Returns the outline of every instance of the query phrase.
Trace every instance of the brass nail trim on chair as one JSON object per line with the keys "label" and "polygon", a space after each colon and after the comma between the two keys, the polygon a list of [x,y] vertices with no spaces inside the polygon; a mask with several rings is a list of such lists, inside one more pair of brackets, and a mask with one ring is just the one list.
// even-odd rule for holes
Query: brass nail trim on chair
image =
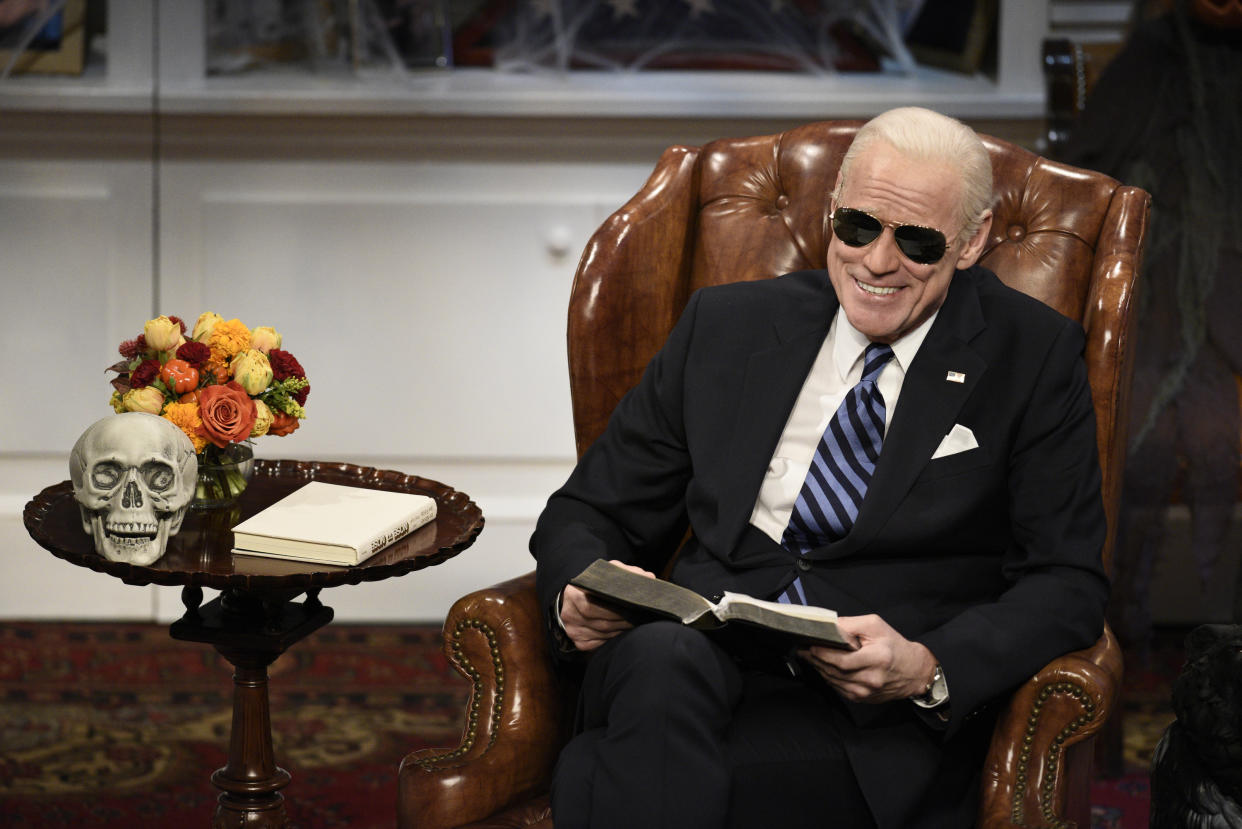
{"label": "brass nail trim on chair", "polygon": [[485,751],[491,748],[497,737],[505,695],[503,661],[495,632],[487,623],[476,619],[459,620],[454,629],[452,644],[453,663],[472,683],[471,695],[466,728],[461,744],[457,748],[443,754],[417,758],[415,763],[429,772],[444,762],[460,758],[474,748],[478,736],[479,712],[482,689],[481,675],[465,656],[462,649],[462,635],[467,628],[477,630],[484,636],[488,644],[495,676],[496,697],[492,708],[488,732],[490,736]]}
{"label": "brass nail trim on chair", "polygon": [[1096,715],[1095,703],[1083,688],[1070,682],[1060,682],[1041,688],[1028,721],[1019,758],[1019,766],[1014,787],[1012,817],[1014,824],[1023,826],[1024,814],[1023,800],[1028,787],[1030,755],[1039,719],[1046,701],[1054,694],[1067,694],[1075,698],[1083,708],[1084,714],[1071,721],[1053,740],[1047,751],[1048,778],[1044,782],[1038,795],[1041,814],[1046,825],[1060,829],[1069,829],[1073,824],[1057,816],[1054,806],[1059,760],[1063,749],[1072,736],[1094,720]]}

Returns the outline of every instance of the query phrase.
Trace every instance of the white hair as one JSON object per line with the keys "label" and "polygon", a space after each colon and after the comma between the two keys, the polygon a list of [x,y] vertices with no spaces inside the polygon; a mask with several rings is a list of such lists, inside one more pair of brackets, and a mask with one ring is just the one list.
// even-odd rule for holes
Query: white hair
{"label": "white hair", "polygon": [[927,109],[916,107],[903,107],[890,110],[875,117],[861,127],[842,160],[838,186],[832,195],[837,201],[855,159],[878,142],[886,143],[905,158],[922,162],[947,164],[961,173],[961,195],[958,208],[963,228],[958,237],[962,241],[974,236],[994,202],[992,170],[989,152],[973,129],[955,119]]}

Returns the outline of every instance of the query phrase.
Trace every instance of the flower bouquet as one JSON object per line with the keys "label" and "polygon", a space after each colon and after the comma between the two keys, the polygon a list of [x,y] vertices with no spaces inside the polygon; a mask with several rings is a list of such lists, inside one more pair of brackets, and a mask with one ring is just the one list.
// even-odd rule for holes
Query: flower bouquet
{"label": "flower bouquet", "polygon": [[250,440],[265,435],[285,436],[297,429],[306,414],[304,406],[310,387],[304,369],[293,355],[281,349],[282,336],[271,327],[248,328],[236,318],[227,321],[213,312],[202,313],[188,334],[186,323],[176,316],[160,316],[147,322],[141,335],[120,345],[121,360],[107,369],[116,373],[110,402],[115,412],[141,411],[163,416],[183,431],[193,444],[200,464],[194,505],[199,506],[231,504],[246,486],[254,464]]}

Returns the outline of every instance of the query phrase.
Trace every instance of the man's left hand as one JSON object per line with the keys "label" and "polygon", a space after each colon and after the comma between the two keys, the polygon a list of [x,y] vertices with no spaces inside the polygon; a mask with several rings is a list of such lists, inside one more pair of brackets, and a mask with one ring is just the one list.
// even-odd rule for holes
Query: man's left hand
{"label": "man's left hand", "polygon": [[932,677],[937,661],[931,651],[923,645],[906,639],[877,615],[838,617],[837,626],[847,638],[854,639],[859,647],[850,651],[820,646],[812,646],[799,651],[799,655],[815,669],[845,699],[856,702],[877,703],[907,698],[923,693]]}

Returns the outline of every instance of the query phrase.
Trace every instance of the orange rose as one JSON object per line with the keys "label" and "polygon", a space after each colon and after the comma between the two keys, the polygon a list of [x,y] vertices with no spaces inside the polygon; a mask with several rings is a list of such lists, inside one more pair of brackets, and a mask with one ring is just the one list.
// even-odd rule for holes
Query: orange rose
{"label": "orange rose", "polygon": [[199,404],[203,436],[222,449],[229,443],[238,443],[248,438],[256,420],[257,412],[254,402],[236,381],[225,384],[208,385],[199,390]]}
{"label": "orange rose", "polygon": [[274,410],[272,423],[267,432],[268,435],[281,436],[285,436],[296,430],[300,424],[298,418],[278,410]]}

